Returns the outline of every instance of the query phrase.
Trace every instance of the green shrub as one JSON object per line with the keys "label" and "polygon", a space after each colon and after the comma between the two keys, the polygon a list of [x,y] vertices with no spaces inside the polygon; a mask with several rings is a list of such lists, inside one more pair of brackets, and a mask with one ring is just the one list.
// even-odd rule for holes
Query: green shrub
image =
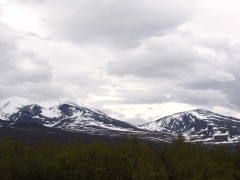
{"label": "green shrub", "polygon": [[0,180],[23,180],[27,179],[48,180],[62,179],[73,180],[83,179],[110,180],[114,179],[123,180],[156,180],[154,179],[165,180],[169,179],[173,180],[188,179],[194,180],[215,179],[240,179],[240,147],[233,152],[228,151],[225,146],[215,146],[209,149],[206,148],[200,144],[186,143],[180,134],[170,145],[162,144],[157,150],[151,145],[145,144],[133,137],[119,142],[115,145],[110,145],[104,142],[95,142],[87,145],[83,144],[81,140],[71,141],[67,144],[54,144],[48,141],[37,145],[31,145],[18,140],[10,140],[4,136],[0,140]]}

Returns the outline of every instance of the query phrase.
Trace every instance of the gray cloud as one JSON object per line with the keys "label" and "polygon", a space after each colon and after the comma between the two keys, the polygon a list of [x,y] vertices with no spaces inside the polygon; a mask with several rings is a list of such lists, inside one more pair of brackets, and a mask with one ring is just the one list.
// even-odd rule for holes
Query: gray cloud
{"label": "gray cloud", "polygon": [[[78,0],[59,1],[51,0],[16,0],[0,5],[0,12],[5,21],[0,21],[0,97],[19,96],[26,97],[33,101],[43,102],[48,100],[65,99],[82,102],[110,114],[115,114],[115,117],[134,123],[153,120],[150,111],[146,117],[141,112],[134,117],[125,115],[130,111],[125,109],[124,114],[121,108],[115,111],[108,105],[142,105],[175,102],[183,103],[194,106],[208,107],[212,108],[218,106],[230,108],[236,110],[240,110],[240,99],[238,98],[240,89],[240,73],[239,69],[240,57],[240,44],[231,41],[231,34],[226,37],[213,36],[199,32],[193,22],[197,22],[195,15],[196,11],[203,13],[200,8],[195,9],[196,1],[172,0],[163,2],[153,0],[147,1],[127,0],[106,1]],[[19,16],[19,21],[11,18],[11,12],[14,18]],[[31,23],[27,25],[27,18]],[[25,22],[26,17],[26,24],[18,22]],[[197,18],[201,18],[198,13]]]}
{"label": "gray cloud", "polygon": [[42,3],[46,0],[15,0],[16,2],[23,3],[27,3],[31,2],[36,3]]}
{"label": "gray cloud", "polygon": [[[20,48],[20,44],[30,36],[35,36],[38,43],[41,39],[37,33],[20,33],[13,30],[5,25],[1,24],[0,29],[3,32],[11,31],[10,36],[7,33],[0,35],[0,95],[1,99],[13,96],[21,96],[33,101],[40,101],[38,102],[49,101],[59,99],[67,99],[73,101],[75,101],[80,98],[83,102],[90,98],[90,94],[106,95],[109,90],[100,87],[108,83],[109,81],[100,75],[95,78],[96,74],[91,74],[87,71],[77,71],[76,68],[83,69],[84,62],[78,63],[64,59],[65,60],[54,59],[50,60],[50,58],[43,55],[38,54],[36,49]],[[36,44],[35,48],[39,48],[38,44]],[[72,68],[75,68],[74,72]]]}
{"label": "gray cloud", "polygon": [[131,74],[145,78],[149,77],[168,78],[172,78],[178,76],[182,74],[189,74],[195,71],[195,65],[206,62],[205,58],[199,56],[193,49],[192,45],[186,43],[182,37],[174,36],[167,36],[161,37],[153,37],[147,41],[143,41],[141,45],[135,49],[131,49],[131,50],[122,55],[119,55],[117,60],[109,62],[108,67],[108,73],[112,75],[122,76]]}
{"label": "gray cloud", "polygon": [[[19,36],[13,30],[5,25],[0,24],[0,65],[1,63],[0,70],[0,82],[1,96],[4,97],[14,96],[17,94],[24,96],[30,96],[30,92],[29,88],[26,84],[30,83],[32,86],[36,86],[36,84],[41,83],[45,81],[50,81],[52,76],[52,68],[48,59],[41,58],[41,57],[33,52],[24,51],[19,48],[19,38],[15,38],[15,36]],[[24,91],[26,93],[20,93]],[[6,32],[10,32],[10,34]]]}
{"label": "gray cloud", "polygon": [[[238,95],[240,87],[239,85],[239,72],[236,68],[240,62],[238,47],[238,44],[230,45],[230,41],[209,39],[209,43],[206,39],[195,39],[190,36],[186,37],[176,35],[171,38],[163,36],[159,38],[155,37],[147,41],[143,41],[141,45],[137,48],[127,51],[116,60],[109,62],[107,72],[112,75],[125,79],[133,75],[141,79],[143,84],[147,84],[144,90],[127,90],[122,89],[118,91],[120,97],[127,97],[123,102],[129,104],[134,104],[176,102],[185,103],[200,106],[205,106],[212,107],[220,105],[233,109],[239,109],[240,105]],[[201,47],[199,50],[194,47]]]}
{"label": "gray cloud", "polygon": [[[51,26],[54,32],[62,38],[66,38],[79,44],[88,43],[99,43],[102,45],[115,45],[111,48],[122,47],[136,47],[139,43],[140,40],[153,36],[163,35],[175,30],[176,27],[185,22],[186,22],[193,13],[192,6],[194,5],[190,2],[182,1],[165,1],[160,3],[153,0],[147,2],[134,0],[130,1],[123,0],[107,1],[100,0],[102,1],[70,1],[73,2],[72,6],[64,9],[64,13],[60,12],[58,17],[55,16],[46,22],[48,26]],[[58,2],[55,6],[59,6]]]}
{"label": "gray cloud", "polygon": [[[86,93],[80,90],[78,90],[77,94],[76,92],[72,92],[71,87],[70,87],[66,85],[70,85],[66,83],[58,84],[60,83],[48,82],[41,82],[36,83],[30,82],[26,82],[21,84],[10,84],[12,85],[2,84],[0,85],[1,91],[1,95],[0,93],[2,99],[14,96],[18,96],[27,98],[28,99],[33,102],[41,102],[52,101],[62,99],[66,99],[71,101],[75,101],[77,97],[78,99],[80,96],[82,100],[87,97]],[[63,84],[67,86],[65,88]]]}
{"label": "gray cloud", "polygon": [[13,66],[11,62],[12,57],[11,52],[16,50],[16,48],[15,44],[11,43],[7,41],[5,40],[7,39],[0,38],[0,58],[1,56],[0,61],[1,65],[0,68],[1,74],[6,73],[7,70],[8,72],[8,70],[13,68]]}
{"label": "gray cloud", "polygon": [[46,40],[52,40],[52,38],[50,37],[42,37],[38,34],[34,32],[30,32],[26,34],[29,36],[30,36],[41,39]]}
{"label": "gray cloud", "polygon": [[0,39],[0,46],[4,46],[5,47],[0,49],[0,60],[1,66],[0,79],[2,83],[12,84],[15,83],[31,82],[48,81],[51,77],[51,66],[48,61],[49,60],[44,59],[41,59],[35,55],[31,55],[29,58],[27,54],[25,54],[19,53],[19,52],[16,45],[13,41],[11,42],[7,42],[6,40]]}
{"label": "gray cloud", "polygon": [[6,41],[8,40],[6,39],[1,37],[0,40],[0,50],[1,54],[6,54],[17,49],[16,43],[15,45],[13,42]]}

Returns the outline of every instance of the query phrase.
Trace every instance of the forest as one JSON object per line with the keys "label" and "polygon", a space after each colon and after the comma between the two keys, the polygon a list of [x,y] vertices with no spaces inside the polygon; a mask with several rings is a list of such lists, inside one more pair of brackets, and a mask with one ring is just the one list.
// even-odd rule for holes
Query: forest
{"label": "forest", "polygon": [[207,148],[201,144],[185,143],[183,136],[180,134],[171,144],[161,144],[156,149],[151,142],[147,144],[140,141],[133,137],[118,142],[113,145],[100,141],[87,144],[82,142],[80,138],[70,141],[66,144],[60,143],[53,143],[49,141],[38,144],[31,144],[18,140],[11,140],[5,136],[0,138],[0,180],[27,180],[31,179],[42,180],[117,180],[180,180],[186,179],[197,180],[204,180],[208,179],[217,180],[227,180],[240,179],[240,148],[236,147],[235,151],[229,151],[224,145],[217,145],[210,148]]}

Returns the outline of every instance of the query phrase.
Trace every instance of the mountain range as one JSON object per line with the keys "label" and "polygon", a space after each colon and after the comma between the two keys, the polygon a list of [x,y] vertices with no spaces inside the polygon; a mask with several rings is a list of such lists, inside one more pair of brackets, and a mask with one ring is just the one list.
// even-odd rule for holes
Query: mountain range
{"label": "mountain range", "polygon": [[221,143],[228,144],[238,144],[240,141],[240,119],[221,115],[204,109],[199,109],[177,113],[148,123],[136,126],[132,124],[112,118],[98,110],[85,107],[72,102],[62,101],[58,101],[47,103],[41,105],[33,103],[21,97],[12,97],[2,100],[0,103],[0,127],[2,126],[12,128],[18,124],[31,123],[40,125],[40,126],[74,132],[83,132],[100,136],[102,135],[114,137],[121,136],[125,136],[131,134],[135,135],[138,139],[146,139],[158,142],[171,142],[180,132],[185,137],[186,141],[197,142],[201,142],[205,144],[217,144]]}

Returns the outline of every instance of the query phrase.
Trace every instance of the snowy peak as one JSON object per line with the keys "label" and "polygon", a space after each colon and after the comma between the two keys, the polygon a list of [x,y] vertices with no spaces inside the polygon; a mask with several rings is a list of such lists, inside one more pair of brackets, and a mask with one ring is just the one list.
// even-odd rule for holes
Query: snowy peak
{"label": "snowy peak", "polygon": [[57,101],[48,102],[43,104],[42,103],[42,107],[47,108],[45,109],[53,108],[57,108],[61,105],[64,104],[68,104],[69,105],[82,107],[83,106],[76,103],[69,102],[64,100],[59,100]]}
{"label": "snowy peak", "polygon": [[0,119],[7,120],[10,116],[10,115],[19,111],[19,109],[20,109],[25,106],[27,106],[33,104],[26,99],[19,97],[12,97],[10,98],[5,99],[0,102]]}
{"label": "snowy peak", "polygon": [[185,112],[186,113],[192,114],[194,116],[198,119],[201,120],[207,119],[214,115],[218,115],[217,114],[205,109],[198,109],[194,110]]}
{"label": "snowy peak", "polygon": [[229,117],[228,117],[214,113],[205,109],[198,109],[194,110],[188,111],[178,113],[168,116],[162,118],[155,121],[138,126],[139,128],[146,129],[152,131],[168,132],[175,133],[180,133],[186,132],[190,130],[199,131],[199,130],[203,130],[209,127],[209,128],[218,126],[223,125],[227,126],[227,125],[231,124],[240,123],[240,120],[235,118]]}
{"label": "snowy peak", "polygon": [[195,119],[202,120],[207,119],[213,115],[215,114],[216,116],[217,114],[214,113],[205,109],[195,109],[197,110],[193,110],[182,112],[176,113],[172,115],[166,117],[169,117],[177,119],[181,121],[184,121],[184,118],[185,116],[194,117],[192,120],[194,121]]}
{"label": "snowy peak", "polygon": [[65,101],[56,101],[43,104],[42,106],[35,104],[30,103],[29,101],[23,98],[14,97],[3,100],[0,104],[0,119],[7,121],[16,123],[25,122],[31,122],[50,127],[59,128],[67,130],[75,130],[73,131],[85,130],[104,129],[126,131],[139,129],[137,127],[131,124],[111,118],[104,113],[98,110],[87,108],[71,102]]}
{"label": "snowy peak", "polygon": [[33,104],[26,99],[19,97],[12,97],[10,98],[5,99],[1,101],[0,102],[0,108],[3,109],[8,109],[13,108],[13,109],[22,107],[28,105]]}
{"label": "snowy peak", "polygon": [[152,122],[148,123],[138,126],[139,128],[157,132],[178,133],[182,133],[187,141],[196,142],[202,142],[208,144],[231,143],[240,143],[240,119],[229,117],[214,113],[205,109],[197,109],[195,110],[182,112],[167,116]]}

